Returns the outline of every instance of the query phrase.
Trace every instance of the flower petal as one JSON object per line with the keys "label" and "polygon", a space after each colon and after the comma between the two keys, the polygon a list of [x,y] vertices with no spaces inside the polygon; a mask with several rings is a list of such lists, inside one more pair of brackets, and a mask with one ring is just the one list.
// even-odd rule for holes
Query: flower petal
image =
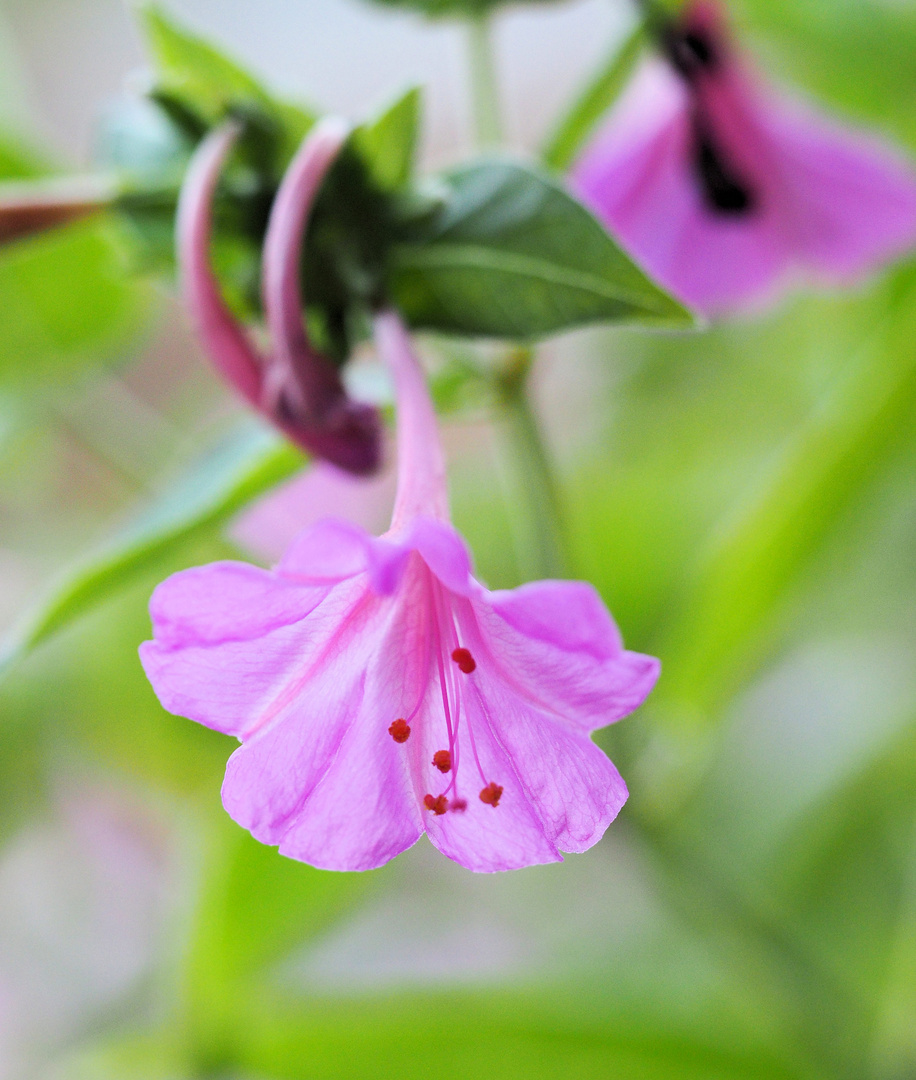
{"label": "flower petal", "polygon": [[362,870],[381,865],[416,841],[424,826],[409,775],[407,747],[395,743],[387,729],[394,720],[410,713],[413,698],[424,692],[428,677],[428,648],[422,610],[408,588],[396,603],[375,597],[363,581],[365,603],[359,612],[342,621],[333,637],[334,648],[310,672],[273,725],[244,744],[229,761],[222,798],[228,813],[262,842],[279,845],[282,853],[325,869]]}
{"label": "flower petal", "polygon": [[642,704],[657,680],[660,666],[656,658],[623,650],[618,630],[598,593],[586,582],[543,581],[531,583],[511,591],[490,592],[480,589],[472,604],[481,640],[478,666],[514,690],[515,695],[536,706],[562,724],[593,730],[623,718]]}
{"label": "flower petal", "polygon": [[[480,662],[472,673],[460,676],[463,733],[459,727],[462,745],[457,790],[468,801],[467,810],[428,818],[427,830],[433,843],[445,854],[474,871],[502,870],[562,859],[559,851],[582,852],[598,841],[627,798],[627,789],[613,764],[583,732],[570,729],[551,714],[525,698],[495,670]],[[455,608],[463,638],[476,654],[483,656],[486,648],[469,605],[458,603]],[[503,788],[497,806],[486,805],[478,792],[492,782]]]}
{"label": "flower petal", "polygon": [[800,107],[772,101],[766,114],[770,138],[777,145],[783,182],[790,191],[788,223],[799,258],[826,279],[837,282],[855,278],[886,259],[901,254],[916,243],[916,176],[912,167],[886,145],[857,131],[847,129]]}
{"label": "flower petal", "polygon": [[431,571],[450,592],[463,596],[468,595],[472,588],[470,555],[464,539],[452,525],[432,518],[421,517],[414,520],[403,540],[404,547],[417,551]]}
{"label": "flower petal", "polygon": [[465,541],[451,525],[431,518],[418,518],[401,534],[390,533],[378,538],[372,536],[359,526],[343,520],[328,519],[308,529],[296,539],[279,566],[280,573],[298,581],[307,582],[335,581],[366,571],[375,590],[381,596],[392,595],[399,587],[411,552],[416,551],[436,577],[451,591],[466,596],[472,587],[470,558]]}
{"label": "flower petal", "polygon": [[225,562],[175,575],[158,588],[153,601],[156,639],[141,645],[140,660],[164,708],[222,732],[240,737],[271,722],[284,705],[284,697],[307,673],[339,622],[351,612],[365,588],[306,588],[288,584],[269,572]]}
{"label": "flower petal", "polygon": [[[519,769],[505,745],[501,728],[503,717],[499,715],[500,734],[472,694],[464,695],[464,713],[461,756],[456,793],[468,802],[464,812],[452,811],[440,816],[426,810],[426,830],[433,845],[448,857],[474,872],[496,872],[562,860],[562,855],[550,836],[529,788],[527,776]],[[444,730],[436,734],[439,724],[444,729],[440,708],[421,718],[427,751],[447,745]],[[503,788],[497,807],[481,802],[479,792],[491,782]],[[467,724],[473,725],[474,744],[482,772],[478,772],[467,732]],[[435,775],[430,769],[428,790],[435,798],[445,785],[441,782],[435,787]],[[558,761],[552,756],[550,766],[557,767]]]}
{"label": "flower petal", "polygon": [[326,590],[310,589],[284,581],[268,571],[242,562],[222,561],[182,571],[172,575],[155,589],[150,602],[150,612],[157,641],[162,645],[171,648],[204,643],[216,644],[228,640],[246,640],[299,620],[324,597]]}
{"label": "flower petal", "polygon": [[374,539],[359,526],[350,522],[333,518],[329,518],[319,522],[300,533],[293,542],[277,568],[283,577],[302,582],[337,582],[366,571],[368,563],[367,550]]}

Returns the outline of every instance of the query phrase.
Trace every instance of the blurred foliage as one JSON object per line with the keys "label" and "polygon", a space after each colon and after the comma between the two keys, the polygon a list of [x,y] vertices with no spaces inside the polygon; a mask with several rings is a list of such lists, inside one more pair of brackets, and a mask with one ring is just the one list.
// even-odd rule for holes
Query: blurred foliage
{"label": "blurred foliage", "polygon": [[[372,1],[383,6],[411,9],[432,18],[450,17],[455,18],[480,18],[492,13],[502,7],[519,4],[520,0],[374,0]],[[543,3],[556,2],[556,0],[528,0],[534,3]]]}
{"label": "blurred foliage", "polygon": [[[10,845],[37,821],[51,820],[60,788],[86,772],[138,792],[181,853],[170,880],[178,908],[136,1008],[109,1008],[43,1051],[35,1076],[71,1080],[336,1077],[622,1077],[645,1080],[905,1080],[916,1071],[916,614],[916,268],[909,263],[850,293],[797,297],[771,313],[684,336],[597,329],[546,347],[541,391],[560,467],[565,530],[574,570],[600,587],[632,646],[662,656],[664,680],[643,712],[599,736],[626,775],[633,795],[601,846],[562,865],[473,880],[441,859],[431,872],[420,848],[372,875],[332,875],[290,862],[254,842],[223,815],[216,795],[232,741],[161,710],[136,661],[150,589],[169,572],[236,553],[221,535],[228,516],[299,461],[259,429],[242,428],[180,475],[143,477],[160,494],[121,544],[70,582],[31,633],[46,639],[0,685],[0,837]],[[46,397],[56,378],[98,374],[100,357],[120,357],[144,294],[117,272],[114,225],[105,220],[12,246],[0,255],[0,295],[4,300],[2,394]],[[915,144],[914,10],[905,4],[747,1],[735,7],[763,62],[847,113],[870,120]],[[484,414],[497,402],[477,355],[450,344],[436,382],[439,406],[455,412],[454,516],[474,548],[482,577],[497,588],[517,578]],[[34,541],[67,527],[60,487],[81,490],[73,456],[6,458],[0,494],[35,502]],[[415,93],[378,120],[395,139],[361,128],[353,137],[376,192],[400,189],[417,135]],[[172,113],[160,111],[120,159],[156,163],[159,191],[176,182],[193,140],[174,105],[189,84],[174,77]],[[169,419],[198,447],[202,437],[186,417],[201,406],[196,382]],[[12,172],[31,168],[14,147],[0,153]],[[584,132],[598,111],[590,105],[565,130]],[[443,209],[431,192],[420,209],[434,222]],[[370,948],[397,954],[393,966],[363,955]],[[216,82],[241,78],[213,60]],[[593,85],[614,85],[613,64]]]}
{"label": "blurred foliage", "polygon": [[125,275],[118,249],[118,231],[113,223],[92,220],[7,245],[0,252],[0,302],[6,315],[0,348],[0,387],[33,391],[37,386],[65,382],[93,367],[100,367],[108,360],[122,359],[127,346],[134,338],[148,306],[148,296]]}
{"label": "blurred foliage", "polygon": [[[0,247],[0,306],[4,312],[4,331],[0,340],[0,394],[29,394],[72,383],[74,376],[123,358],[125,347],[133,340],[148,311],[149,297],[143,287],[125,276],[122,254],[124,237],[110,218],[101,217]],[[40,177],[50,171],[46,162],[17,139],[0,139],[0,181]]]}

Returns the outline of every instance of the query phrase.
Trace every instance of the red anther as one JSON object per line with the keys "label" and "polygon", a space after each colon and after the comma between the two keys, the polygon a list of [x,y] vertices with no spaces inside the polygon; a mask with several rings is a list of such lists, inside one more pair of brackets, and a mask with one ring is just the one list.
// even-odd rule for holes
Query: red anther
{"label": "red anther", "polygon": [[411,728],[402,717],[392,723],[388,730],[389,733],[396,743],[401,744],[407,741],[411,733]]}
{"label": "red anther", "polygon": [[424,804],[427,809],[431,811],[437,816],[444,815],[448,809],[448,802],[444,794],[435,797],[428,793],[424,798]]}
{"label": "red anther", "polygon": [[466,799],[455,799],[450,803],[449,809],[454,812],[462,812],[466,811],[468,805]]}
{"label": "red anther", "polygon": [[491,781],[480,793],[480,799],[483,803],[488,804],[495,808],[498,804],[504,788]]}
{"label": "red anther", "polygon": [[442,750],[435,752],[431,763],[443,773],[449,772],[451,768],[451,753],[447,750]]}
{"label": "red anther", "polygon": [[452,658],[462,672],[466,674],[472,673],[476,668],[476,662],[468,649],[463,647],[459,647],[454,650],[452,654]]}

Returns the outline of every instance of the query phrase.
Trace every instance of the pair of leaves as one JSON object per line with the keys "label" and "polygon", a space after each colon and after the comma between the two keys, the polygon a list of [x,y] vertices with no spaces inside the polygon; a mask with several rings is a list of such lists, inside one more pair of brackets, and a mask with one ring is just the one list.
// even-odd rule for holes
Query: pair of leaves
{"label": "pair of leaves", "polygon": [[157,4],[144,9],[141,14],[143,30],[155,64],[156,78],[153,96],[168,107],[170,102],[177,110],[172,114],[180,120],[179,108],[185,109],[185,117],[205,128],[216,124],[232,112],[256,114],[275,126],[274,135],[279,137],[279,155],[287,161],[316,119],[313,114],[297,105],[282,101],[268,92],[259,81],[233,60],[201,38],[177,26]]}

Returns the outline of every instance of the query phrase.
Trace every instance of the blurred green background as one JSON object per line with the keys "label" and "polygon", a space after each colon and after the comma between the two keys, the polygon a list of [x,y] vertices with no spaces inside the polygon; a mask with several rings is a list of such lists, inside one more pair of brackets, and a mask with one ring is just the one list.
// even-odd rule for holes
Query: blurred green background
{"label": "blurred green background", "polygon": [[[89,612],[4,671],[0,708],[0,1077],[68,1079],[543,1078],[909,1080],[916,1070],[916,263],[893,268],[851,294],[795,296],[774,309],[690,336],[595,330],[553,339],[541,348],[534,380],[535,405],[557,468],[573,572],[600,587],[630,646],[662,657],[664,678],[642,711],[598,737],[628,780],[632,798],[600,846],[561,865],[476,877],[421,844],[382,870],[358,876],[315,872],[257,844],[222,813],[218,786],[233,741],[162,712],[137,663],[136,646],[150,633],[146,605],[152,586],[172,570],[236,552],[224,528],[249,495],[297,465],[214,381],[167,286],[136,273],[124,224],[104,218],[17,243],[0,252],[0,617],[9,631],[85,559],[103,570],[82,579]],[[343,0],[177,1],[166,6],[314,105],[361,113],[411,78],[430,83],[427,160],[455,161],[469,144],[461,30]],[[113,0],[5,0],[0,6],[0,175],[19,177],[90,161],[93,120],[141,57],[129,13]],[[887,133],[916,153],[916,3],[879,0],[734,0],[734,14],[763,67],[843,115]],[[536,148],[567,99],[628,25],[624,0],[587,0],[507,13],[495,27],[511,138],[516,148]],[[480,576],[494,587],[518,581],[506,500],[496,484],[503,420],[473,396],[452,395],[446,424],[456,522],[472,543]]]}

